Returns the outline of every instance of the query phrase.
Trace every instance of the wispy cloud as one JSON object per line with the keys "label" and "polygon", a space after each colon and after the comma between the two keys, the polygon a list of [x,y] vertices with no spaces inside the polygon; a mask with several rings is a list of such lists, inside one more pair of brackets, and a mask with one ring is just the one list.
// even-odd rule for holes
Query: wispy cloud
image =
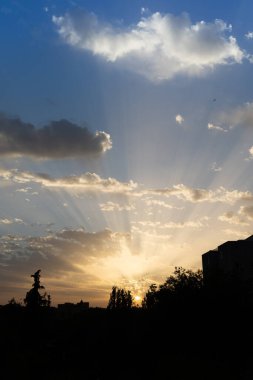
{"label": "wispy cloud", "polygon": [[126,28],[115,27],[98,19],[95,14],[86,13],[78,9],[77,11],[60,16],[53,16],[52,20],[57,27],[59,34],[65,42],[82,50],[86,50],[102,57],[107,61],[116,63],[153,81],[159,81],[173,78],[176,74],[198,75],[215,66],[241,62],[247,55],[238,45],[236,39],[230,35],[232,27],[221,20],[216,20],[212,23],[201,21],[193,24],[186,13],[177,17],[171,14],[162,14],[157,12],[147,17],[143,16],[139,22]]}
{"label": "wispy cloud", "polygon": [[182,229],[189,228],[198,229],[202,228],[206,224],[202,223],[205,222],[209,219],[205,218],[201,218],[200,220],[193,221],[189,221],[175,222],[171,221],[166,223],[157,222],[149,221],[140,221],[136,223],[138,225],[147,228],[162,230],[173,229]]}
{"label": "wispy cloud", "polygon": [[15,156],[29,156],[41,159],[58,159],[68,157],[81,157],[99,155],[108,150],[112,147],[110,135],[102,131],[94,133],[90,131],[85,127],[81,127],[67,120],[53,121],[49,124],[41,128],[37,128],[32,124],[26,123],[19,119],[9,118],[0,113],[0,155]]}
{"label": "wispy cloud", "polygon": [[249,127],[253,127],[253,102],[248,102],[244,104],[228,111],[220,115],[220,119],[223,124],[226,124],[232,127],[241,126]]}
{"label": "wispy cloud", "polygon": [[245,37],[248,39],[253,39],[253,32],[249,31],[249,32],[245,34]]}
{"label": "wispy cloud", "polygon": [[215,163],[214,161],[211,165],[211,171],[215,172],[219,172],[222,171],[222,167],[217,165],[216,161]]}
{"label": "wispy cloud", "polygon": [[136,206],[127,204],[125,205],[120,204],[110,201],[109,201],[105,203],[102,203],[99,205],[101,210],[104,211],[108,212],[117,211],[131,211],[135,209],[135,207]]}
{"label": "wispy cloud", "polygon": [[212,203],[217,202],[232,204],[238,201],[253,201],[253,195],[250,191],[229,190],[222,187],[212,190],[197,188],[193,188],[186,186],[183,184],[179,184],[169,188],[157,189],[149,190],[149,193],[163,195],[169,197],[174,196],[185,201],[189,201],[194,203],[203,202],[208,202]]}
{"label": "wispy cloud", "polygon": [[213,123],[208,123],[208,129],[210,130],[214,130],[219,132],[223,132],[225,133],[229,131],[219,126],[212,124]]}
{"label": "wispy cloud", "polygon": [[[17,287],[14,294],[26,295],[23,287],[30,275],[38,268],[42,269],[42,273],[47,275],[49,286],[47,290],[51,291],[53,288],[53,300],[55,303],[55,296],[59,298],[61,295],[61,287],[65,294],[65,301],[70,293],[73,298],[79,295],[85,296],[87,292],[94,298],[94,278],[97,290],[101,281],[90,267],[97,264],[99,260],[109,259],[120,254],[122,247],[129,243],[129,234],[114,232],[108,229],[96,232],[89,232],[81,228],[77,229],[66,229],[45,235],[32,237],[19,235],[0,235],[0,267],[1,289],[5,288],[13,293],[13,288]],[[103,297],[108,284],[104,280],[101,292]]]}
{"label": "wispy cloud", "polygon": [[233,212],[234,211],[229,211],[224,214],[218,217],[219,220],[223,222],[229,223],[230,224],[239,225],[248,226],[249,224],[246,220],[239,215]]}
{"label": "wispy cloud", "polygon": [[[45,173],[34,173],[26,171],[22,171],[15,169],[11,170],[5,169],[0,169],[0,179],[13,184],[21,184],[36,183],[51,189],[78,190],[81,192],[98,192],[112,194],[121,194],[136,197],[142,200],[149,206],[156,205],[169,208],[175,207],[165,203],[156,197],[175,197],[180,200],[196,203],[207,202],[212,203],[219,202],[227,204],[233,204],[239,201],[253,201],[253,194],[249,191],[242,191],[235,189],[232,190],[221,187],[214,189],[195,188],[187,186],[183,184],[179,184],[166,188],[145,188],[131,180],[127,182],[121,182],[114,178],[103,178],[95,173],[86,173],[78,175],[74,175],[61,177],[53,177]],[[109,204],[109,207],[117,207],[116,204]]]}
{"label": "wispy cloud", "polygon": [[249,206],[243,206],[241,207],[239,212],[241,212],[239,213],[245,216],[251,220],[253,220],[253,205]]}
{"label": "wispy cloud", "polygon": [[132,181],[126,182],[121,182],[111,177],[104,179],[98,175],[94,173],[86,173],[79,175],[74,175],[56,178],[49,175],[45,173],[33,173],[25,171],[11,170],[0,169],[0,178],[10,182],[23,184],[33,182],[40,184],[43,186],[52,188],[73,189],[78,189],[84,191],[100,191],[106,193],[128,193],[132,191],[137,188],[137,184]]}
{"label": "wispy cloud", "polygon": [[0,218],[0,224],[10,225],[11,224],[25,224],[23,220],[18,218],[10,219],[12,218]]}

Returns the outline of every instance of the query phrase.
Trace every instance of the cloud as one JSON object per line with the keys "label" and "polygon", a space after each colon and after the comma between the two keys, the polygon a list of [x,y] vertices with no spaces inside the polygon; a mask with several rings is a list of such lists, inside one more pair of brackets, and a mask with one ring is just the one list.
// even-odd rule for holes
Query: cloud
{"label": "cloud", "polygon": [[177,17],[171,14],[162,14],[158,12],[146,17],[143,16],[137,24],[124,28],[115,27],[108,23],[101,22],[94,14],[87,13],[79,9],[75,12],[69,13],[58,17],[54,15],[51,19],[57,28],[59,34],[66,43],[79,49],[89,51],[96,55],[103,57],[106,61],[118,64],[153,81],[159,81],[171,79],[177,74],[198,75],[216,66],[242,62],[243,58],[247,58],[246,53],[240,49],[235,38],[229,34],[232,28],[221,20],[216,20],[212,23],[201,21],[193,25],[187,13]]}
{"label": "cloud", "polygon": [[157,206],[159,207],[171,209],[179,209],[178,207],[174,206],[171,205],[166,202],[160,200],[154,199],[147,199],[146,201],[145,199],[145,204],[146,202],[147,206],[153,206],[157,207]]}
{"label": "cloud", "polygon": [[104,211],[108,212],[117,211],[131,211],[135,209],[136,208],[132,205],[121,205],[117,203],[110,201],[109,201],[105,203],[102,203],[99,205],[101,210]]}
{"label": "cloud", "polygon": [[[144,188],[131,180],[128,182],[121,182],[112,177],[103,178],[95,173],[86,173],[78,175],[74,175],[61,177],[53,177],[45,173],[34,173],[26,171],[22,171],[15,169],[9,170],[0,168],[0,179],[9,183],[18,184],[37,183],[44,187],[53,189],[76,190],[83,192],[98,192],[110,194],[119,194],[136,197],[144,201],[149,206],[155,205],[163,207],[171,208],[171,206],[166,204],[159,199],[153,199],[150,197],[175,197],[180,200],[195,203],[207,202],[212,203],[218,202],[230,204],[233,204],[239,201],[253,201],[253,194],[249,191],[231,190],[221,187],[214,189],[193,188],[182,184],[178,184],[168,188],[160,188],[154,189]],[[111,203],[108,208],[117,207],[115,203]],[[103,205],[106,209],[106,204]]]}
{"label": "cloud", "polygon": [[215,172],[219,172],[222,171],[222,167],[216,165],[218,164],[215,162],[213,162],[211,166],[211,171]]}
{"label": "cloud", "polygon": [[249,32],[245,34],[245,37],[248,39],[253,39],[253,32],[250,32],[249,30]]}
{"label": "cloud", "polygon": [[250,155],[253,157],[253,145],[249,150]]}
{"label": "cloud", "polygon": [[241,214],[252,220],[253,220],[253,206],[242,206],[240,209],[239,213],[240,211],[240,215]]}
{"label": "cloud", "polygon": [[249,127],[253,127],[253,102],[248,102],[244,104],[233,109],[228,112],[221,114],[220,117],[221,122],[230,125],[231,127],[242,126]]}
{"label": "cloud", "polygon": [[86,173],[79,175],[74,175],[56,178],[49,175],[45,173],[33,173],[26,171],[20,171],[15,169],[11,170],[0,169],[0,178],[3,180],[10,181],[14,183],[23,184],[33,182],[37,183],[45,187],[64,189],[73,189],[85,191],[100,191],[106,193],[128,193],[132,191],[137,188],[137,184],[132,181],[126,182],[121,182],[111,177],[104,179],[98,175],[94,173]]}
{"label": "cloud", "polygon": [[226,133],[227,132],[229,131],[219,126],[215,125],[211,123],[208,123],[208,128],[209,130],[213,130]]}
{"label": "cloud", "polygon": [[[203,217],[198,220],[187,221],[177,222],[172,221],[165,223],[164,223],[157,221],[149,221],[151,220],[139,221],[132,224],[134,224],[141,227],[146,229],[157,230],[178,229],[192,228],[193,229],[200,229],[206,226],[206,222],[210,219],[207,217]],[[138,227],[134,226],[135,230],[136,229],[136,227],[140,234],[142,232],[141,231]]]}
{"label": "cloud", "polygon": [[12,218],[0,218],[0,224],[10,225],[11,224],[25,224],[23,220],[18,218],[10,219]]}
{"label": "cloud", "polygon": [[223,222],[230,223],[228,224],[241,225],[247,226],[250,224],[241,217],[232,211],[229,211],[224,214],[218,217],[219,220]]}
{"label": "cloud", "polygon": [[115,255],[119,253],[121,249],[121,243],[129,240],[129,234],[125,233],[117,233],[113,232],[108,229],[101,231],[91,233],[81,229],[66,229],[44,236],[33,237],[16,235],[0,235],[0,265],[4,264],[8,267],[26,267],[26,271],[30,271],[38,267],[45,268],[52,274],[57,271],[77,270],[79,264],[85,265],[99,257],[107,257]]}
{"label": "cloud", "polygon": [[180,199],[185,201],[189,201],[193,203],[204,202],[208,202],[212,203],[217,202],[232,204],[238,201],[253,201],[253,195],[250,191],[228,190],[223,187],[219,187],[218,189],[212,190],[197,188],[193,188],[186,186],[183,184],[174,185],[172,188],[154,189],[147,192],[154,194],[168,196],[166,197],[174,196]]}
{"label": "cloud", "polygon": [[[101,260],[116,256],[120,254],[123,246],[127,245],[130,238],[128,233],[113,232],[108,229],[96,232],[89,232],[81,228],[77,229],[65,229],[42,236],[0,235],[0,267],[1,289],[5,289],[5,293],[11,294],[11,298],[19,294],[24,297],[27,290],[24,286],[32,273],[41,268],[43,276],[47,275],[46,288],[53,296],[53,301],[61,296],[62,290],[65,294],[65,298],[71,296],[73,298],[80,292],[84,296],[86,292],[90,292],[90,296],[94,295],[92,283],[98,288],[101,281],[91,268]],[[104,298],[104,291],[107,285],[105,280],[101,291]]]}
{"label": "cloud", "polygon": [[178,114],[177,114],[175,118],[176,122],[181,125],[184,121],[184,119],[182,115]]}
{"label": "cloud", "polygon": [[229,229],[225,229],[222,231],[226,234],[231,236],[231,240],[232,238],[234,241],[235,237],[236,237],[240,239],[245,239],[249,237],[250,233],[251,232],[245,232]]}
{"label": "cloud", "polygon": [[41,128],[35,128],[33,124],[26,123],[19,119],[9,118],[0,114],[0,155],[13,156],[29,156],[41,159],[58,159],[68,157],[81,157],[99,155],[112,148],[112,143],[109,134],[100,131],[95,133],[91,132],[85,127],[81,127],[67,120],[53,121],[49,124]]}

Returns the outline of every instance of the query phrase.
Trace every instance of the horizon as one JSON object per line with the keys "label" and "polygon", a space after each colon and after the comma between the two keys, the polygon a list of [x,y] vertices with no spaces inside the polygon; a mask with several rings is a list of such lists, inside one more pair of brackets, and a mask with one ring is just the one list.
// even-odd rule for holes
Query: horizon
{"label": "horizon", "polygon": [[94,0],[21,2],[2,0],[0,8],[0,35],[3,57],[0,63],[0,80],[2,91],[0,98],[0,279],[1,291],[0,304],[5,304],[13,297],[18,301],[24,298],[31,285],[30,275],[40,268],[42,272],[42,283],[52,298],[52,303],[88,301],[92,307],[106,305],[113,285],[130,289],[134,296],[142,297],[152,283],[162,283],[173,271],[176,266],[194,270],[201,268],[201,255],[227,241],[249,238],[253,233],[253,87],[250,82],[253,71],[253,24],[250,16],[253,9],[251,0],[224,2],[207,0],[204,5],[200,0],[175,2],[139,0],[131,4],[122,0]]}

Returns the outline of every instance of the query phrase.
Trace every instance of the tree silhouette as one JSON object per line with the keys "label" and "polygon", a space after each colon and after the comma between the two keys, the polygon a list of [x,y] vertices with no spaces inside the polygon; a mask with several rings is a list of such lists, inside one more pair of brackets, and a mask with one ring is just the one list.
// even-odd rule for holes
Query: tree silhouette
{"label": "tree silhouette", "polygon": [[133,298],[131,293],[132,292],[128,290],[128,291],[122,288],[118,288],[114,286],[111,291],[109,300],[107,308],[111,310],[117,309],[121,309],[125,310],[131,308],[133,304]]}
{"label": "tree silhouette", "polygon": [[32,287],[26,294],[26,298],[25,296],[24,302],[26,306],[32,309],[36,309],[40,307],[50,307],[51,303],[51,296],[46,294],[46,291],[42,296],[39,291],[39,290],[44,288],[45,287],[40,284],[40,274],[41,270],[37,270],[33,275],[30,276],[34,278],[34,284],[33,282]]}
{"label": "tree silhouette", "polygon": [[191,270],[187,270],[181,267],[175,267],[173,274],[168,277],[164,284],[160,285],[158,289],[157,284],[152,284],[149,289],[145,296],[143,301],[142,306],[147,309],[151,309],[157,306],[160,307],[166,306],[173,302],[193,302],[198,299],[202,295],[203,289],[203,274],[201,270],[198,270],[195,272]]}

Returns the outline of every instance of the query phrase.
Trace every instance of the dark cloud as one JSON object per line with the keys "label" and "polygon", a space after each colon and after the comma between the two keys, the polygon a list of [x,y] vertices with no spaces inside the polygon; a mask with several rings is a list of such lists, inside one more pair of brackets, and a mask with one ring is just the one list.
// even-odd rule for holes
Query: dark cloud
{"label": "dark cloud", "polygon": [[92,292],[92,288],[95,283],[98,286],[97,274],[92,271],[87,267],[96,265],[97,261],[106,257],[115,256],[121,252],[121,242],[129,239],[129,235],[125,233],[115,233],[108,229],[96,232],[89,232],[83,229],[65,229],[42,236],[0,235],[0,285],[4,292],[0,298],[0,302],[7,302],[6,297],[11,297],[18,295],[25,295],[23,287],[28,290],[30,275],[38,269],[42,269],[43,277],[46,276],[46,283],[50,284],[54,300],[59,299],[59,293],[58,288],[63,284],[65,291],[68,291],[71,297],[75,297],[81,284],[85,284],[86,291]]}
{"label": "dark cloud", "polygon": [[45,159],[49,158],[56,159],[68,157],[81,157],[100,154],[111,148],[112,145],[110,135],[102,131],[94,133],[90,131],[85,127],[81,127],[67,120],[52,121],[51,123],[41,128],[37,128],[32,124],[24,122],[18,118],[9,118],[0,113],[0,155],[15,156],[30,156]]}

